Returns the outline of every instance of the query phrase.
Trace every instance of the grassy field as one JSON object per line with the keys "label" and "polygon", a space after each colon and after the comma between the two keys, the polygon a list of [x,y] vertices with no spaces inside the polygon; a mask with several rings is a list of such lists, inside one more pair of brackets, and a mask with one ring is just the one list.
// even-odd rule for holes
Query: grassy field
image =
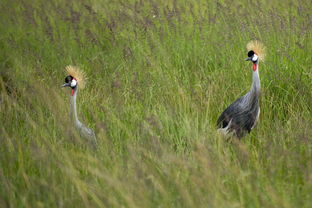
{"label": "grassy field", "polygon": [[[159,0],[85,0],[1,0],[0,5],[0,207],[217,207],[287,207],[312,207],[312,12],[312,3],[308,0],[221,1],[213,0]],[[216,133],[216,120],[225,107],[250,89],[252,65],[244,60],[247,54],[246,44],[253,39],[262,41],[267,47],[266,61],[259,65],[262,89],[260,122],[250,135],[241,140],[226,141]],[[69,116],[69,90],[60,88],[66,75],[64,68],[69,64],[78,66],[84,70],[89,78],[85,89],[78,92],[78,114],[81,120],[96,131],[99,144],[96,150],[92,149],[76,131]]]}

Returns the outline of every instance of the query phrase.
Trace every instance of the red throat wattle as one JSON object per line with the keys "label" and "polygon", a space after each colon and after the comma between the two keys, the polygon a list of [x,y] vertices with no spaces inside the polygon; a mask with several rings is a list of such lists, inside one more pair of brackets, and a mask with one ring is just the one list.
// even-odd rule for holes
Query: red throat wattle
{"label": "red throat wattle", "polygon": [[255,62],[253,65],[253,71],[256,71],[257,69],[257,64]]}
{"label": "red throat wattle", "polygon": [[[75,92],[75,90],[73,88],[72,91],[71,96],[73,96]],[[76,81],[78,80],[76,78],[72,78]]]}

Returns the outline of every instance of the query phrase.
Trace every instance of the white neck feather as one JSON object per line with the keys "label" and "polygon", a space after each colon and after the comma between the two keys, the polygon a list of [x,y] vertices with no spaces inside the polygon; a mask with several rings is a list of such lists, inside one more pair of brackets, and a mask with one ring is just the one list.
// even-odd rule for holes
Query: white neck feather
{"label": "white neck feather", "polygon": [[70,98],[70,111],[72,119],[75,123],[76,127],[80,128],[79,127],[81,126],[81,122],[79,120],[77,115],[76,100],[78,92],[78,85],[77,85],[74,93]]}
{"label": "white neck feather", "polygon": [[256,69],[257,70],[253,71],[253,80],[251,88],[251,92],[258,93],[260,93],[260,79],[258,69],[258,64],[256,65]]}

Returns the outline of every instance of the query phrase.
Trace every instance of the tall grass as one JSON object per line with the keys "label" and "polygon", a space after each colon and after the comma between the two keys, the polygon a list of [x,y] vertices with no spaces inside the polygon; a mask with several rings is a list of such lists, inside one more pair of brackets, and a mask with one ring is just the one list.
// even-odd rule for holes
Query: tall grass
{"label": "tall grass", "polygon": [[[223,1],[208,0],[204,1],[171,1],[99,0],[0,1],[0,207],[312,207],[312,81],[311,65],[312,41],[312,5],[309,0]],[[259,67],[262,89],[260,122],[257,127],[241,141],[225,142],[216,132],[216,119],[225,107],[248,90],[251,83],[251,65],[244,61],[247,52],[244,45],[252,39],[259,39],[267,46],[267,59]],[[69,64],[79,65],[89,77],[86,89],[80,91],[78,97],[78,113],[81,120],[96,131],[99,142],[98,150],[94,150],[77,134],[69,117],[69,91],[60,88],[65,76],[64,67]]]}

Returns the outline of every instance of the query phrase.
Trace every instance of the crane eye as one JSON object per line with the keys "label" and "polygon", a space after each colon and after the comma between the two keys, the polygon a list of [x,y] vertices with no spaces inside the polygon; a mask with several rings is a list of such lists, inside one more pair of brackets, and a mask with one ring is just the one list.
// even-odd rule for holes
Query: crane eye
{"label": "crane eye", "polygon": [[252,50],[248,52],[248,57],[251,57],[255,54],[254,51],[252,51]]}
{"label": "crane eye", "polygon": [[71,83],[71,82],[73,79],[73,77],[69,75],[66,77],[65,78],[65,83]]}

